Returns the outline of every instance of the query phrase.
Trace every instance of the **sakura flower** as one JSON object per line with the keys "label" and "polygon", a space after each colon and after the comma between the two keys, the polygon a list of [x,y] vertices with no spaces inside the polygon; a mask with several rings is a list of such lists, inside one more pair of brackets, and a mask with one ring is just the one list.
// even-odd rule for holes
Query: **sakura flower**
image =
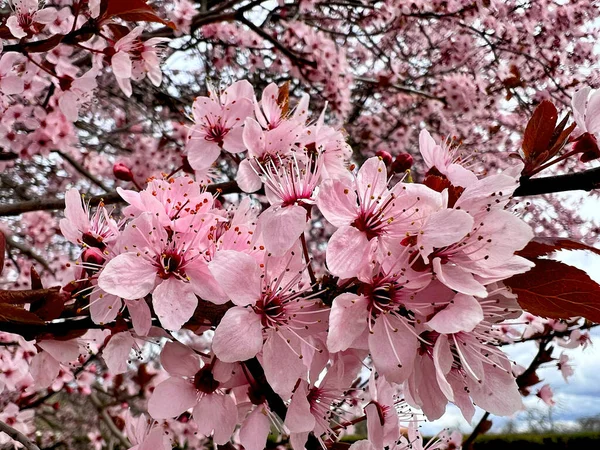
{"label": "sakura flower", "polygon": [[110,218],[103,206],[99,207],[94,214],[90,217],[89,207],[84,203],[78,190],[73,188],[67,191],[65,195],[65,218],[60,220],[59,226],[64,237],[72,243],[86,247],[93,247],[103,250],[115,240],[119,233],[118,226],[114,220]]}
{"label": "sakura flower", "polygon": [[170,342],[165,345],[160,358],[163,367],[171,376],[157,385],[148,403],[148,411],[154,419],[164,419],[178,416],[193,407],[193,418],[198,427],[198,431],[207,436],[212,434],[215,444],[226,444],[234,430],[237,423],[237,412],[235,400],[221,387],[221,383],[216,379],[213,366],[202,364],[198,355],[185,345],[175,342]]}
{"label": "sakura flower", "polygon": [[[73,339],[68,341],[47,340],[43,341],[38,341],[37,345],[40,349],[31,362],[30,372],[38,388],[44,388],[49,386],[56,380],[61,369],[61,364],[65,364],[77,360],[81,353],[78,339]],[[67,370],[66,374],[73,378]]]}
{"label": "sakura flower", "polygon": [[400,436],[399,418],[396,408],[396,396],[394,388],[381,376],[376,380],[373,373],[369,379],[369,392],[371,396],[371,400],[364,409],[367,417],[367,429],[369,440],[373,445],[375,449],[382,450],[387,446],[391,446]]}
{"label": "sakura flower", "polygon": [[219,155],[221,150],[233,153],[239,153],[246,149],[242,137],[244,120],[252,114],[253,106],[252,99],[254,95],[252,87],[247,81],[243,80],[234,83],[221,93],[214,90],[209,90],[209,97],[198,97],[194,102],[192,109],[195,124],[190,130],[186,147],[189,162],[192,168],[199,171],[205,170],[212,165]]}
{"label": "sakura flower", "polygon": [[440,145],[435,142],[427,130],[423,129],[420,133],[419,138],[419,149],[427,166],[430,170],[434,169],[448,178],[453,185],[458,186],[467,187],[473,182],[477,180],[477,176],[464,166],[469,162],[464,160],[460,153],[456,154],[458,149],[452,147],[449,142]]}
{"label": "sakura flower", "polygon": [[155,312],[166,329],[177,330],[190,319],[198,303],[197,295],[201,295],[207,292],[205,286],[207,282],[205,275],[207,269],[197,246],[201,233],[193,232],[168,234],[154,214],[144,212],[130,223],[121,236],[122,247],[124,251],[109,261],[100,273],[98,279],[98,286],[107,293],[129,300],[141,299],[152,292],[152,302]]}
{"label": "sakura flower", "polygon": [[[387,254],[391,247],[405,238],[408,232],[421,230],[428,215],[442,207],[442,198],[440,194],[422,185],[399,183],[389,191],[387,187],[387,170],[381,159],[375,157],[367,160],[359,170],[354,182],[345,179],[327,180],[322,183],[317,200],[318,207],[328,221],[338,228],[329,241],[326,256],[327,266],[331,273],[342,278],[359,277],[365,279],[365,273],[369,273],[369,264]],[[441,237],[443,241],[454,242],[462,236],[460,227],[458,231],[459,237],[453,227],[450,235],[446,236],[443,230],[437,229],[432,225],[425,233],[418,233],[421,239]]]}
{"label": "sakura flower", "polygon": [[557,363],[557,366],[561,373],[565,381],[568,382],[568,378],[574,374],[574,369],[569,363],[569,356],[562,352]]}
{"label": "sakura flower", "polygon": [[554,396],[553,392],[551,388],[548,384],[544,384],[538,391],[536,394],[537,398],[538,397],[545,403],[549,406],[554,406],[556,403],[552,396]]}
{"label": "sakura flower", "polygon": [[131,79],[138,81],[147,76],[155,86],[160,86],[162,79],[162,72],[160,68],[160,59],[158,55],[157,45],[169,40],[165,38],[153,38],[143,41],[140,37],[145,27],[138,26],[129,33],[117,41],[113,47],[114,53],[111,57],[111,65],[116,79],[121,89],[126,96],[130,97],[132,93]]}
{"label": "sakura flower", "polygon": [[125,414],[125,429],[127,437],[133,446],[128,450],[171,450],[172,446],[170,441],[163,430],[160,426],[153,426],[153,421],[142,414],[135,418],[128,409]]}
{"label": "sakura flower", "polygon": [[280,94],[280,89],[275,83],[271,83],[263,90],[260,102],[255,101],[255,113],[256,119],[263,129],[272,129],[276,128],[287,121],[300,125],[304,125],[308,111],[309,96],[307,94],[303,95],[299,103],[290,117],[286,117],[286,111],[281,103]]}
{"label": "sakura flower", "polygon": [[96,78],[98,70],[92,69],[76,79],[62,78],[67,81],[61,82],[61,87],[63,91],[58,100],[59,107],[67,119],[73,122],[77,120],[81,105],[88,101],[91,96],[92,92],[97,86]]}
{"label": "sakura flower", "polygon": [[[223,362],[245,361],[254,357],[262,350],[262,361],[267,379],[275,391],[283,396],[289,396],[298,378],[305,376],[310,359],[308,352],[321,351],[310,340],[310,334],[324,330],[327,310],[323,309],[319,301],[311,300],[314,295],[306,288],[298,287],[304,272],[304,265],[299,271],[295,266],[302,263],[295,256],[278,258],[266,256],[263,264],[259,265],[254,258],[247,254],[230,250],[219,251],[209,265],[211,273],[236,306],[228,310],[216,329],[212,345],[215,355]],[[265,266],[264,273],[260,266]]]}
{"label": "sakura flower", "polygon": [[139,192],[117,188],[119,195],[130,204],[124,209],[124,214],[134,217],[144,212],[149,212],[157,216],[161,226],[176,231],[184,232],[189,230],[192,222],[208,222],[218,218],[215,214],[210,213],[214,203],[212,195],[202,191],[198,183],[189,177],[185,176],[166,180],[156,179],[150,180],[146,188]]}
{"label": "sakura flower", "polygon": [[54,21],[57,16],[57,10],[53,7],[47,7],[40,10],[40,2],[37,0],[15,0],[11,2],[15,12],[6,20],[6,25],[14,37],[20,39],[38,33],[43,30],[44,26]]}
{"label": "sakura flower", "polygon": [[[0,421],[17,430],[27,436],[32,435],[35,430],[33,422],[35,412],[33,409],[21,410],[14,402],[8,402],[0,412]],[[0,433],[0,445],[8,447],[5,448],[11,448],[10,445],[15,445],[15,443],[9,435],[3,432],[4,433]]]}
{"label": "sakura flower", "polygon": [[260,215],[257,224],[255,237],[263,236],[266,249],[275,256],[281,256],[290,250],[304,230],[310,211],[311,205],[315,203],[314,192],[319,182],[322,163],[318,157],[316,161],[310,160],[305,164],[299,162],[297,158],[293,155],[288,163],[280,159],[278,164],[271,160],[264,164],[258,164],[262,171],[260,175],[265,185],[265,189],[271,206]]}

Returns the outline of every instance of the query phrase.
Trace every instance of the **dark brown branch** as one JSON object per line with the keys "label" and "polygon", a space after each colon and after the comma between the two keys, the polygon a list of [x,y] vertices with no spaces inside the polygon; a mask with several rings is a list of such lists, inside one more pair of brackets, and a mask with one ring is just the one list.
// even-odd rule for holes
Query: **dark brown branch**
{"label": "dark brown branch", "polygon": [[522,177],[520,181],[520,185],[514,192],[513,196],[530,196],[577,190],[589,191],[600,188],[600,167],[579,172],[540,178],[528,178]]}
{"label": "dark brown branch", "polygon": [[6,434],[12,439],[17,442],[21,443],[27,450],[40,450],[39,447],[30,440],[23,434],[19,431],[5,423],[0,420],[0,432],[4,432]]}
{"label": "dark brown branch", "polygon": [[[21,202],[0,205],[0,216],[12,216],[19,215],[26,212],[44,210],[58,210],[66,208],[64,199],[54,199],[39,199]],[[223,195],[242,192],[235,181],[212,184],[207,187],[207,192],[213,193],[219,193]],[[113,204],[122,203],[123,199],[119,196],[117,192],[112,191],[101,195],[94,196],[89,198],[89,202],[90,206],[96,206],[101,203],[108,204]]]}

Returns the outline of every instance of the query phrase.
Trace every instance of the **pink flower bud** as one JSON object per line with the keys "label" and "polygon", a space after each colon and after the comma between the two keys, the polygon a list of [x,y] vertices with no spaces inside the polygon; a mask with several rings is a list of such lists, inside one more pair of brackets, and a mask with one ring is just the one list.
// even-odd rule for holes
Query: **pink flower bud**
{"label": "pink flower bud", "polygon": [[134,179],[131,169],[124,164],[122,163],[118,163],[113,166],[113,173],[116,179],[129,182],[134,180],[132,179]]}
{"label": "pink flower bud", "polygon": [[82,259],[84,262],[93,264],[102,265],[105,260],[104,256],[101,250],[92,246],[91,248],[88,248],[83,252]]}
{"label": "pink flower bud", "polygon": [[388,166],[392,163],[393,159],[392,155],[388,152],[384,150],[380,150],[376,152],[376,156],[377,156],[382,159],[384,163]]}
{"label": "pink flower bud", "polygon": [[409,154],[404,152],[397,155],[392,165],[392,171],[396,173],[400,173],[404,172],[412,167],[414,161],[412,156]]}

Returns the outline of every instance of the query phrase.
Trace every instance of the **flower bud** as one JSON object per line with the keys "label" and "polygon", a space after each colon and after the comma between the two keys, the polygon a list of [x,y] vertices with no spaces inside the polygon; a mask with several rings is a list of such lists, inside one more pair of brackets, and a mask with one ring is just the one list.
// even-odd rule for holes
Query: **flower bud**
{"label": "flower bud", "polygon": [[384,163],[388,166],[392,163],[393,159],[392,155],[388,152],[384,150],[380,150],[376,152],[376,156],[377,156],[382,159]]}
{"label": "flower bud", "polygon": [[408,170],[412,167],[414,161],[412,156],[405,152],[403,152],[396,156],[395,160],[392,164],[392,171],[396,173],[400,173],[404,172]]}
{"label": "flower bud", "polygon": [[113,167],[113,173],[116,179],[129,182],[134,180],[132,171],[129,167],[122,163],[116,163]]}
{"label": "flower bud", "polygon": [[93,264],[100,265],[104,264],[105,258],[101,250],[95,247],[91,247],[86,249],[83,253],[82,257],[82,261]]}

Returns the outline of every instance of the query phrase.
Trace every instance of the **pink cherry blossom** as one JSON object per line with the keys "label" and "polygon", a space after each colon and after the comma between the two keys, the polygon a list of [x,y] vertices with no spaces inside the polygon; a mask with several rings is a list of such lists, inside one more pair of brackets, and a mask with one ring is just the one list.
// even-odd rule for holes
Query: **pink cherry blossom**
{"label": "pink cherry blossom", "polygon": [[20,39],[33,34],[39,33],[44,26],[54,21],[57,15],[57,10],[53,7],[48,7],[41,9],[39,0],[15,0],[10,3],[14,9],[14,13],[7,19],[6,24],[13,36]]}

